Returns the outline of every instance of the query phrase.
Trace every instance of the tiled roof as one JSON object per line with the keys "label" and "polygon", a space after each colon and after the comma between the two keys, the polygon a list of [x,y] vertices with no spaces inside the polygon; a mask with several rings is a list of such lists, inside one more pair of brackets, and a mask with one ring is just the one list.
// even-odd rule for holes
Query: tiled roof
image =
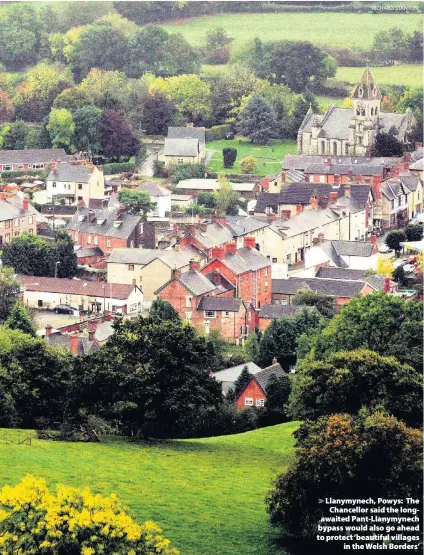
{"label": "tiled roof", "polygon": [[141,191],[145,191],[147,192],[152,196],[168,196],[172,194],[172,192],[168,189],[158,184],[151,182],[147,182],[142,184],[137,187],[137,190]]}
{"label": "tiled roof", "polygon": [[263,370],[253,362],[247,362],[242,364],[226,369],[216,372],[212,375],[220,382],[226,381],[231,382],[235,382],[240,375],[246,365],[250,374],[254,375]]}
{"label": "tiled roof", "polygon": [[21,285],[25,287],[27,291],[36,291],[97,297],[113,298],[123,300],[127,299],[134,289],[135,285],[104,283],[106,282],[95,282],[62,278],[57,278],[34,276],[18,275],[17,278]]}
{"label": "tiled roof", "polygon": [[407,174],[400,174],[399,178],[403,185],[410,191],[416,191],[417,186],[419,182],[420,181],[418,176],[409,173]]}
{"label": "tiled roof", "polygon": [[209,249],[217,246],[222,245],[233,240],[233,235],[231,231],[224,226],[217,222],[213,222],[215,223],[207,224],[205,232],[197,228],[194,232],[194,237],[205,247]]}
{"label": "tiled roof", "polygon": [[57,159],[65,160],[67,156],[64,149],[26,149],[22,150],[0,150],[0,164],[14,164],[45,163],[49,163],[53,160],[59,160]]}
{"label": "tiled roof", "polygon": [[[51,346],[63,350],[70,350],[71,338],[69,334],[53,333],[50,335],[44,337],[45,341]],[[93,342],[84,337],[78,337],[77,343],[78,349],[78,355],[86,355],[96,351],[100,348]]]}
{"label": "tiled roof", "polygon": [[234,237],[242,236],[266,227],[269,225],[267,222],[256,218],[252,216],[243,217],[237,216],[227,216],[228,227],[232,230]]}
{"label": "tiled roof", "polygon": [[339,215],[329,208],[322,208],[304,211],[294,216],[287,221],[279,220],[274,220],[271,226],[274,229],[279,233],[286,237],[291,237],[314,229],[326,224],[340,219]]}
{"label": "tiled roof", "polygon": [[233,298],[214,296],[208,296],[202,298],[198,306],[198,310],[203,310],[235,312],[239,312],[243,300],[237,298]]}
{"label": "tiled roof", "polygon": [[16,207],[10,203],[5,200],[0,200],[0,221],[5,221],[10,220],[21,217],[25,212],[21,209]]}
{"label": "tiled roof", "polygon": [[265,319],[274,318],[280,318],[284,316],[294,316],[296,313],[305,309],[308,310],[312,310],[311,306],[299,305],[288,305],[274,304],[264,303],[261,308],[259,314],[259,318],[267,318]]}
{"label": "tiled roof", "polygon": [[207,277],[203,275],[199,272],[195,270],[189,270],[189,271],[182,273],[179,279],[193,294],[197,296],[213,291],[216,287]]}
{"label": "tiled roof", "polygon": [[389,200],[393,200],[397,198],[400,194],[404,194],[404,190],[401,182],[399,178],[392,178],[392,179],[385,181],[381,186],[380,190]]}
{"label": "tiled roof", "polygon": [[424,148],[422,147],[420,147],[411,153],[411,162],[416,162],[421,159],[422,160],[424,156]]}
{"label": "tiled roof", "polygon": [[163,153],[166,156],[173,156],[194,157],[198,155],[199,151],[199,140],[190,138],[181,139],[177,139],[165,138],[165,141]]}
{"label": "tiled roof", "polygon": [[83,258],[91,256],[103,256],[103,251],[98,247],[93,247],[91,248],[86,248],[80,249],[75,252],[77,259],[79,258]]}
{"label": "tiled roof", "polygon": [[126,248],[114,249],[109,258],[107,263],[133,264],[146,265],[157,259],[161,260],[171,268],[181,268],[188,265],[189,261],[196,255],[199,256],[197,251],[189,246],[179,250],[144,249],[136,248],[130,249]]}
{"label": "tiled roof", "polygon": [[227,253],[222,260],[227,267],[237,275],[250,271],[255,271],[270,266],[270,261],[255,249],[251,247],[244,247],[236,251],[237,254]]}
{"label": "tiled roof", "polygon": [[265,392],[268,384],[269,378],[273,375],[278,378],[286,374],[286,373],[278,362],[264,369],[256,374],[255,378],[264,392]]}
{"label": "tiled roof", "polygon": [[347,280],[360,280],[364,281],[365,275],[366,274],[365,270],[349,269],[338,268],[332,267],[320,267],[316,273],[315,277],[320,278],[338,279]]}
{"label": "tiled roof", "polygon": [[167,137],[171,139],[184,139],[189,138],[198,140],[201,148],[205,145],[205,127],[174,127],[170,126],[172,127],[168,127],[168,132]]}
{"label": "tiled roof", "polygon": [[345,281],[338,279],[308,278],[299,278],[291,277],[287,279],[276,279],[272,281],[272,293],[277,294],[296,295],[300,289],[309,289],[313,291],[336,297],[351,298],[359,293],[365,286],[365,282],[355,281]]}
{"label": "tiled roof", "polygon": [[108,321],[104,321],[97,326],[94,337],[96,341],[102,342],[108,339],[114,332],[113,326],[113,322]]}
{"label": "tiled roof", "polygon": [[[306,173],[317,173],[328,174],[347,175],[350,170],[353,175],[381,175],[386,167],[390,167],[399,162],[401,158],[368,157],[364,156],[334,156],[312,155],[313,156],[289,154],[285,156],[283,163],[283,169],[287,170],[291,169],[300,170]],[[327,164],[329,159],[331,160],[331,165]]]}
{"label": "tiled roof", "polygon": [[82,165],[74,165],[63,163],[56,165],[54,172],[50,172],[47,178],[47,181],[63,181],[78,182],[87,183],[89,179],[90,175],[90,170],[88,166]]}
{"label": "tiled roof", "polygon": [[352,98],[358,99],[371,100],[381,100],[382,96],[378,88],[369,68],[366,68],[363,74],[359,83],[355,87],[352,93]]}
{"label": "tiled roof", "polygon": [[411,165],[410,166],[410,170],[421,171],[423,171],[424,167],[424,162],[423,158],[422,158],[418,160]]}
{"label": "tiled roof", "polygon": [[331,242],[337,253],[341,256],[353,256],[366,257],[371,256],[372,252],[374,248],[374,244],[370,242],[366,241],[354,241],[332,240]]}
{"label": "tiled roof", "polygon": [[[108,209],[104,210],[93,211],[93,218],[91,222],[89,218],[90,211],[86,208],[78,209],[66,229],[103,236],[127,239],[133,232],[136,227],[141,221],[141,216],[135,216],[124,213],[120,214],[119,219],[117,216],[117,209],[109,207]],[[122,222],[118,227],[113,223],[118,221]],[[79,218],[84,216],[84,220],[79,222]]]}

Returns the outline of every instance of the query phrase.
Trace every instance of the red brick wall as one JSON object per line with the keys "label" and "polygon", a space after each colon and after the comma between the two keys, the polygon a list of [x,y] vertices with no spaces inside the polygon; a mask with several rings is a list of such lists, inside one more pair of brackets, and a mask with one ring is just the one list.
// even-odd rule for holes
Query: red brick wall
{"label": "red brick wall", "polygon": [[256,399],[263,399],[266,404],[266,396],[265,394],[256,381],[256,380],[252,379],[246,387],[241,394],[236,400],[236,408],[240,410],[249,407],[245,403],[246,398],[253,398],[253,405],[249,406],[256,406]]}
{"label": "red brick wall", "polygon": [[[113,237],[106,237],[106,236],[97,234],[98,240],[98,245],[94,244],[94,234],[84,233],[79,232],[77,241],[75,241],[75,230],[67,230],[72,239],[83,248],[92,248],[98,246],[105,254],[109,254],[116,248],[129,248],[131,245],[131,241],[133,241],[133,247],[139,247],[139,236],[136,230],[134,230],[127,240]],[[91,243],[86,242],[89,235],[91,238]],[[107,245],[107,239],[110,239],[110,246]]]}
{"label": "red brick wall", "polygon": [[[192,312],[193,315],[202,296],[196,297],[176,279],[174,279],[159,292],[158,296],[162,299],[168,301],[175,309],[179,314],[182,319],[186,319],[186,312]],[[186,307],[186,297],[192,296],[192,308]]]}
{"label": "red brick wall", "polygon": [[199,310],[193,311],[192,318],[192,323],[200,333],[205,333],[205,320],[209,321],[209,332],[215,329],[219,329],[222,337],[226,340],[235,343],[240,337],[245,335],[246,317],[246,311],[244,306],[242,306],[239,312],[230,312],[229,316],[225,316],[223,311],[216,311],[216,318],[205,318],[204,311]]}

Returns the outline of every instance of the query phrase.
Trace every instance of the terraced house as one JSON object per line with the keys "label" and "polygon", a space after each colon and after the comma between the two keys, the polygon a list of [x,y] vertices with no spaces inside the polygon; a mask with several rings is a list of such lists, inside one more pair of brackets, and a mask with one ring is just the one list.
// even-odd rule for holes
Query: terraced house
{"label": "terraced house", "polygon": [[19,236],[21,233],[26,232],[33,234],[37,234],[37,228],[36,215],[29,210],[28,199],[24,197],[22,205],[22,208],[6,200],[0,200],[0,248],[5,244],[9,243],[13,238]]}

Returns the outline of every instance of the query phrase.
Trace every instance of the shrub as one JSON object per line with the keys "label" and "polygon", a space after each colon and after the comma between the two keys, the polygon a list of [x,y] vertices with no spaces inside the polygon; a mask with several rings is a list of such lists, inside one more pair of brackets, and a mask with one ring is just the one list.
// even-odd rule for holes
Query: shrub
{"label": "shrub", "polygon": [[224,166],[226,168],[232,168],[234,165],[237,155],[237,149],[231,148],[224,148],[222,152],[223,152]]}
{"label": "shrub", "polygon": [[209,142],[224,139],[226,138],[227,134],[232,132],[232,124],[223,124],[214,126],[209,129],[206,129],[205,134],[205,138],[207,142]]}
{"label": "shrub", "polygon": [[135,163],[127,162],[123,163],[115,163],[105,164],[103,167],[104,174],[117,174],[125,172],[132,172],[135,168]]}
{"label": "shrub", "polygon": [[29,176],[30,177],[45,177],[45,172],[42,171],[44,170],[24,170],[22,171],[5,171],[1,172],[0,176],[5,179],[10,178],[16,178]]}
{"label": "shrub", "polygon": [[256,169],[257,163],[256,159],[252,156],[245,156],[240,162],[240,168],[243,173],[251,173]]}
{"label": "shrub", "polygon": [[92,494],[89,489],[80,490],[59,484],[56,495],[50,492],[46,486],[45,480],[27,476],[16,487],[4,486],[0,493],[0,543],[3,553],[43,553],[47,555],[54,555],[58,553],[80,553],[84,555],[93,555],[100,552],[105,553],[141,555],[179,555],[179,551],[170,546],[170,542],[161,535],[161,529],[150,520],[139,526],[124,510],[114,494],[107,497]]}
{"label": "shrub", "polygon": [[174,166],[170,168],[169,172],[171,176],[172,183],[176,184],[180,182],[179,181],[192,178],[203,178],[205,174],[205,164],[194,164],[188,163]]}
{"label": "shrub", "polygon": [[165,162],[163,161],[155,160],[153,166],[153,176],[156,177],[162,177],[167,178],[168,176],[168,172],[165,167]]}

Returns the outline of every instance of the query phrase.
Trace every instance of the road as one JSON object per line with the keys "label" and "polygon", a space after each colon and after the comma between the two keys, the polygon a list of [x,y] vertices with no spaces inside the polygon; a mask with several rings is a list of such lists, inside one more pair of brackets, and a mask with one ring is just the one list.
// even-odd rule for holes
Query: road
{"label": "road", "polygon": [[147,157],[143,162],[139,168],[138,171],[142,176],[151,177],[153,177],[154,173],[154,163],[157,158],[157,151],[148,151],[147,153]]}

